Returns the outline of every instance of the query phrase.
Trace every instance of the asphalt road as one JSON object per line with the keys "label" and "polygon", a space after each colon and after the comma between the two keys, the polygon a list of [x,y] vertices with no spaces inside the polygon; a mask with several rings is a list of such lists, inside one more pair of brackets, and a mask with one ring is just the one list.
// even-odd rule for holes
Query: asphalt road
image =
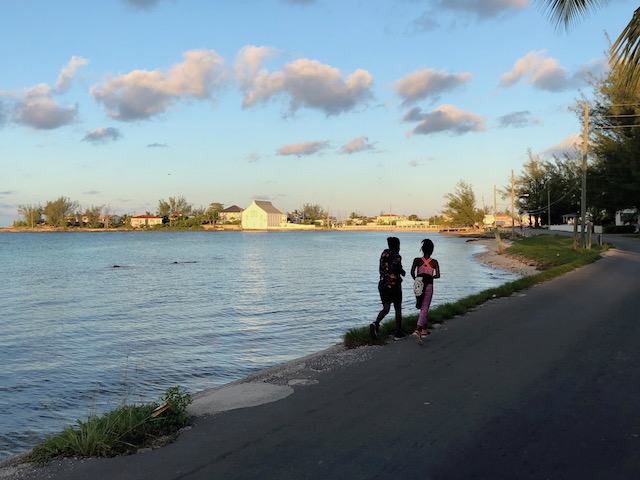
{"label": "asphalt road", "polygon": [[609,239],[618,246],[598,262],[505,299],[498,299],[448,323],[419,346],[409,339],[374,349],[369,360],[317,373],[318,384],[296,386],[292,395],[271,403],[197,418],[194,427],[181,435],[176,443],[154,451],[122,458],[56,462],[28,478],[67,479],[453,479],[640,479],[640,271],[640,242],[632,239]]}

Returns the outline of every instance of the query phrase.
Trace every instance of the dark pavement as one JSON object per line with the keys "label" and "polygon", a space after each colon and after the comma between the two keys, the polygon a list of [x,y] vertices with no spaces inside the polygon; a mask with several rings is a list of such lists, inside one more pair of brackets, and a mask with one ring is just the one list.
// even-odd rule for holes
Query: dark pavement
{"label": "dark pavement", "polygon": [[381,348],[369,347],[371,358],[318,374],[316,385],[295,386],[292,396],[268,404],[196,418],[194,427],[169,446],[147,453],[112,459],[68,460],[53,463],[28,478],[67,479],[567,479],[640,479],[640,242],[631,238],[606,238],[618,247],[595,263],[505,299],[497,299],[460,318],[448,322],[418,347],[410,338]]}

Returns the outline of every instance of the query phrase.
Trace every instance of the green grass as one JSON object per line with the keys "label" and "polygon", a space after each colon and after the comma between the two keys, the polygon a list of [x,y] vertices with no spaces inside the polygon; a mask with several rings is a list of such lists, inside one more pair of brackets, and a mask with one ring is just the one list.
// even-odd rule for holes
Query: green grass
{"label": "green grass", "polygon": [[[514,293],[559,276],[580,267],[593,262],[600,258],[600,254],[608,248],[607,246],[593,248],[589,250],[579,249],[573,250],[573,238],[565,236],[540,235],[532,237],[516,239],[512,245],[505,250],[505,254],[517,256],[536,263],[541,271],[534,275],[523,277],[511,282],[465,297],[454,302],[448,302],[431,308],[429,312],[429,326],[442,323],[456,316],[464,314],[491,299],[510,296]],[[379,332],[379,340],[375,341],[370,339],[368,325],[349,329],[343,336],[344,345],[348,348],[354,348],[365,345],[384,344],[386,340],[395,330],[395,324],[392,318],[381,324]],[[416,325],[418,314],[403,316],[403,329],[408,332],[413,331]]]}
{"label": "green grass", "polygon": [[49,437],[34,447],[27,456],[26,461],[39,465],[43,465],[56,458],[67,457],[109,457],[134,453],[142,448],[163,445],[175,439],[179,430],[189,424],[190,416],[187,412],[187,407],[191,400],[191,396],[183,391],[178,385],[167,390],[160,403],[153,403],[138,405],[122,405],[102,416],[90,415],[85,421],[78,420],[76,426],[66,427],[63,431]]}

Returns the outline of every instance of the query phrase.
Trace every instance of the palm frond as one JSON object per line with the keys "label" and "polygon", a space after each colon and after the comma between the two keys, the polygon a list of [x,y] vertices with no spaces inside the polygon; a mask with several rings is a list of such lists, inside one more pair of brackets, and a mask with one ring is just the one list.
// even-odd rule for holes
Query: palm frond
{"label": "palm frond", "polygon": [[568,30],[570,26],[574,25],[581,18],[588,16],[589,11],[606,5],[609,0],[536,0],[536,2],[552,21],[555,25],[557,29],[563,28]]}
{"label": "palm frond", "polygon": [[625,86],[631,90],[637,92],[640,86],[640,8],[635,10],[631,20],[611,47],[611,65],[612,69],[617,70],[620,78]]}

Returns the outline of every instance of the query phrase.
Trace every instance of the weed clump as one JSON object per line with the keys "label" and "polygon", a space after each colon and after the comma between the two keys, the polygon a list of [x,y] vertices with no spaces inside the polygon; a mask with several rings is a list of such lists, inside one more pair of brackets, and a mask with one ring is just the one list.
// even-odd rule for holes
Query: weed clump
{"label": "weed clump", "polygon": [[78,420],[77,425],[66,427],[63,431],[49,437],[34,447],[25,460],[38,465],[42,465],[56,458],[67,457],[110,457],[134,453],[142,448],[153,448],[174,441],[180,429],[190,424],[190,416],[187,411],[187,407],[191,402],[191,396],[180,387],[176,386],[168,389],[159,403],[153,403],[138,405],[123,405],[101,416],[91,415],[85,420]]}

